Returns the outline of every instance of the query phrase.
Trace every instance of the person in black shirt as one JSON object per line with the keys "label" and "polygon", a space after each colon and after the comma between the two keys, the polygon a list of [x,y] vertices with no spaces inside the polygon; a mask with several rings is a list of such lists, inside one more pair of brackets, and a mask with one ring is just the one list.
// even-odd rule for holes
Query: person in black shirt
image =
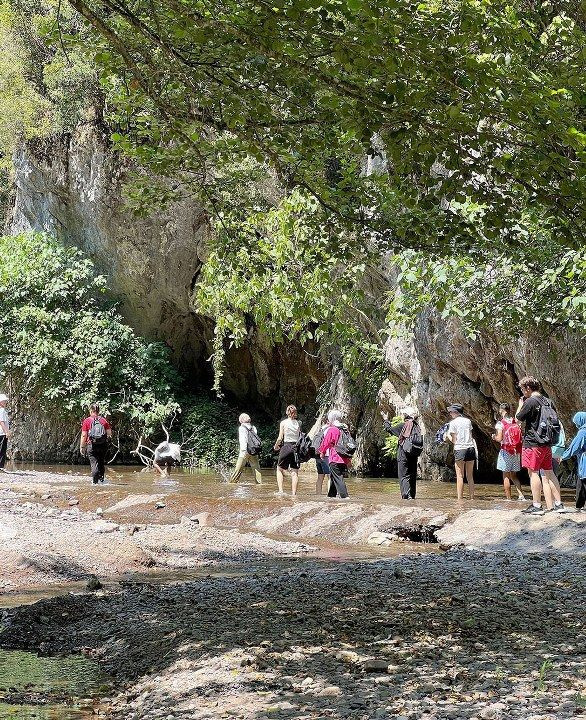
{"label": "person in black shirt", "polygon": [[404,448],[401,440],[412,432],[413,424],[417,423],[417,414],[415,410],[408,408],[403,413],[403,422],[393,425],[386,416],[383,416],[383,423],[386,431],[399,438],[399,443],[397,447],[397,462],[400,490],[402,499],[415,499],[416,495],[417,474],[418,466],[418,455],[406,452]]}
{"label": "person in black shirt", "polygon": [[561,501],[560,486],[553,470],[553,461],[551,445],[545,445],[540,440],[538,433],[542,409],[545,399],[541,393],[542,385],[535,377],[527,376],[520,380],[519,385],[523,395],[520,399],[516,417],[518,421],[525,422],[525,428],[522,452],[522,465],[529,471],[533,503],[522,512],[530,514],[543,516],[544,512],[541,502],[541,495],[542,487],[547,509],[565,513],[565,509]]}

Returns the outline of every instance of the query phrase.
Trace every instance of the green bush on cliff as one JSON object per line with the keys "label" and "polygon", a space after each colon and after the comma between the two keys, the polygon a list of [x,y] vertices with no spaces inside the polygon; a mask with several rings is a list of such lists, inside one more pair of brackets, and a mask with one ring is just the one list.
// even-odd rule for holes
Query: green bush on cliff
{"label": "green bush on cliff", "polygon": [[106,280],[95,275],[92,263],[78,250],[66,247],[44,234],[25,234],[15,236],[0,237],[0,384],[10,394],[12,407],[20,413],[26,410],[50,415],[72,423],[81,417],[89,403],[96,400],[116,418],[116,425],[121,434],[149,434],[177,408],[173,393],[177,378],[168,360],[166,348],[160,344],[147,342],[136,336],[105,298]]}

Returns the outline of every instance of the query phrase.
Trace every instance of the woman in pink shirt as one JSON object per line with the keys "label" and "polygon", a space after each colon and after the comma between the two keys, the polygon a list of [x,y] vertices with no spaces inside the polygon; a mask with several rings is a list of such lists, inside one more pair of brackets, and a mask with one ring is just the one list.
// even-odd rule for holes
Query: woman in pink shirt
{"label": "woman in pink shirt", "polygon": [[338,496],[342,499],[348,498],[348,491],[344,479],[344,473],[346,469],[351,463],[351,458],[340,456],[336,450],[336,446],[340,437],[340,427],[347,427],[341,422],[342,418],[342,412],[333,409],[328,415],[328,422],[330,425],[325,434],[319,449],[320,457],[327,458],[330,468],[330,487],[328,493],[328,497],[334,497]]}

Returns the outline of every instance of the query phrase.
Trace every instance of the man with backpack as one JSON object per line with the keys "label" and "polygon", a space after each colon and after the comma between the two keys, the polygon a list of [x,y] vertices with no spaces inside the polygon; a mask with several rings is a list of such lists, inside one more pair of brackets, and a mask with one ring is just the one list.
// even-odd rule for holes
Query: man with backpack
{"label": "man with backpack", "polygon": [[541,493],[542,489],[548,511],[566,512],[561,500],[560,486],[553,470],[552,447],[558,442],[560,434],[560,422],[552,402],[543,396],[541,383],[531,375],[520,379],[519,386],[522,393],[516,415],[516,420],[526,423],[522,451],[522,464],[529,472],[533,503],[522,512],[538,516],[545,514],[541,502]]}
{"label": "man with backpack", "polygon": [[518,494],[518,501],[525,501],[520,482],[517,473],[521,470],[522,434],[521,429],[516,419],[511,416],[511,404],[505,402],[499,406],[500,419],[495,426],[495,432],[491,438],[499,443],[501,447],[497,461],[497,469],[503,473],[503,482],[506,499],[512,501],[511,488],[511,483],[515,484]]}
{"label": "man with backpack", "polygon": [[356,444],[350,433],[347,425],[342,422],[342,413],[337,410],[333,410],[328,413],[328,420],[329,424],[319,448],[320,458],[327,459],[330,471],[330,486],[328,492],[328,497],[339,497],[343,499],[348,499],[348,491],[344,479],[344,475],[351,463],[351,459],[356,449]]}
{"label": "man with backpack", "polygon": [[93,484],[104,482],[105,476],[105,457],[108,445],[108,441],[112,435],[111,427],[107,420],[100,415],[100,409],[98,404],[95,403],[90,406],[90,415],[83,422],[81,428],[80,451],[82,456],[89,458]]}
{"label": "man with backpack", "polygon": [[423,436],[418,421],[416,409],[408,408],[403,411],[403,421],[395,425],[391,424],[387,417],[383,418],[384,427],[388,432],[398,438],[397,459],[398,475],[401,495],[402,499],[410,500],[416,498],[416,490],[418,463],[418,459],[423,450]]}
{"label": "man with backpack", "polygon": [[240,426],[238,431],[239,445],[239,454],[236,465],[231,475],[229,482],[234,483],[238,482],[246,465],[249,464],[254,471],[255,479],[257,484],[262,484],[262,477],[259,460],[260,452],[262,448],[262,444],[257,432],[256,427],[252,425],[250,416],[243,412],[239,417]]}

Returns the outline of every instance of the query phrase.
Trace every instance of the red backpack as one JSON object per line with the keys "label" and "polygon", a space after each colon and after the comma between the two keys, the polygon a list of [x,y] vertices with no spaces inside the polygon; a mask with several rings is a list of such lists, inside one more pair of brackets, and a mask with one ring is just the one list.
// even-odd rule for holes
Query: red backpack
{"label": "red backpack", "polygon": [[520,426],[514,418],[511,423],[503,419],[501,421],[503,428],[503,438],[501,442],[501,448],[510,454],[520,454],[522,445],[522,434]]}

